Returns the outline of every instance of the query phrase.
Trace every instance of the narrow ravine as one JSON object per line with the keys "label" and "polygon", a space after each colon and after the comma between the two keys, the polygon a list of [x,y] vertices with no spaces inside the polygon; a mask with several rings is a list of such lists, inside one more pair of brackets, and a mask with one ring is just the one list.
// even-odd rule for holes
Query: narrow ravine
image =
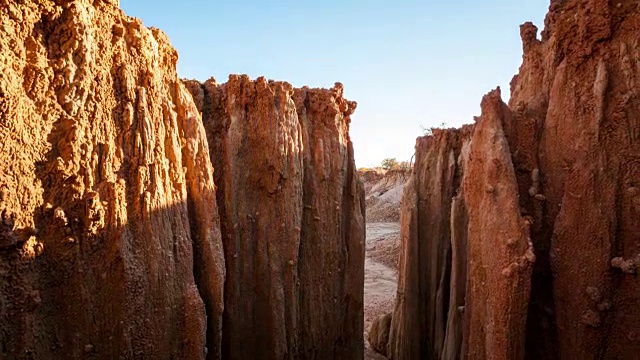
{"label": "narrow ravine", "polygon": [[365,351],[365,359],[385,359],[387,358],[373,351],[367,340],[368,332],[372,322],[378,317],[382,315],[393,311],[397,285],[397,270],[386,265],[382,262],[390,262],[382,259],[385,254],[379,248],[390,247],[398,240],[400,229],[399,223],[368,223],[366,227],[366,249],[365,268],[364,291]]}

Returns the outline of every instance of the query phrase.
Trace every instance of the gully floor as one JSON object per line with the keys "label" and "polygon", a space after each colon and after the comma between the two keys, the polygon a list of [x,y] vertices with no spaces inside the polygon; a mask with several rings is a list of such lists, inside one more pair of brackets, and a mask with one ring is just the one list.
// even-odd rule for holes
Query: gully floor
{"label": "gully floor", "polygon": [[367,340],[367,334],[370,326],[374,319],[382,315],[393,311],[396,293],[397,281],[397,273],[396,269],[390,267],[375,259],[372,253],[380,242],[396,242],[399,235],[400,228],[398,223],[368,223],[366,230],[366,240],[367,244],[366,248],[364,294],[365,341],[365,359],[386,359],[385,357],[374,352],[370,347]]}

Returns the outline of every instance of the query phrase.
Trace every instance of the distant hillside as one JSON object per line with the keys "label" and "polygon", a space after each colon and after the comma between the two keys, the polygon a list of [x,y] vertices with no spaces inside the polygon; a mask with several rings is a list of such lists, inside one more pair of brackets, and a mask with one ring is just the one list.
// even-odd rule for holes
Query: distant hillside
{"label": "distant hillside", "polygon": [[367,222],[399,222],[400,216],[400,208],[404,186],[411,174],[411,169],[393,170],[371,169],[361,169],[359,172],[364,184],[366,204],[366,218]]}

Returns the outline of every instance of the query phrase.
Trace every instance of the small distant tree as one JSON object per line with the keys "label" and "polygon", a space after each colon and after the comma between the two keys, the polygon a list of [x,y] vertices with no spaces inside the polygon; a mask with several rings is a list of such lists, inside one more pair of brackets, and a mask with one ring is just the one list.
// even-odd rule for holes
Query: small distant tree
{"label": "small distant tree", "polygon": [[399,167],[399,164],[396,158],[387,158],[383,160],[381,164],[382,168],[386,170],[390,170],[395,169]]}
{"label": "small distant tree", "polygon": [[406,170],[411,168],[410,163],[409,161],[403,161],[399,163],[399,168],[403,170]]}

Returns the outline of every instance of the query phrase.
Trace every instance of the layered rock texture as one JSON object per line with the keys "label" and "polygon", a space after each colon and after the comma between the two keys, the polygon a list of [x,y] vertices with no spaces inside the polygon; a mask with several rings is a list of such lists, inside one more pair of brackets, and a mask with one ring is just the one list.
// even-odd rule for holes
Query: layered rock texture
{"label": "layered rock texture", "polygon": [[640,171],[640,100],[637,93],[640,86],[640,9],[636,1],[552,1],[541,40],[536,39],[537,29],[530,22],[521,26],[524,54],[519,74],[512,80],[509,106],[501,102],[499,90],[483,98],[481,115],[472,130],[446,130],[418,140],[415,171],[405,189],[402,213],[402,248],[398,299],[392,321],[388,348],[391,359],[463,358],[476,359],[629,359],[638,356],[640,319],[640,287],[635,277],[640,251],[639,195]]}
{"label": "layered rock texture", "polygon": [[267,358],[272,359],[323,359],[362,358],[363,350],[364,204],[363,190],[355,169],[352,145],[348,137],[349,116],[355,109],[355,103],[344,100],[340,83],[330,90],[310,89],[293,89],[288,83],[268,82],[262,77],[252,82],[247,76],[232,76],[226,84],[220,85],[211,80],[204,84],[188,83],[197,99],[202,99],[202,112],[216,172],[216,182],[220,188],[219,204],[227,267],[223,329],[223,357],[229,359]]}
{"label": "layered rock texture", "polygon": [[54,359],[59,358],[203,358],[205,351],[205,333],[208,329],[210,352],[220,351],[224,265],[211,162],[205,132],[191,97],[175,73],[177,54],[161,31],[143,27],[139,20],[124,16],[113,2],[60,1],[0,1],[0,138],[0,176],[2,225],[0,236],[0,358]]}
{"label": "layered rock texture", "polygon": [[292,89],[290,85],[232,76],[228,84],[187,84],[195,93],[195,99],[176,75],[177,54],[161,31],[144,27],[140,21],[123,15],[116,1],[20,1],[0,0],[0,265],[0,358],[7,359],[152,359],[334,359],[361,358],[363,349],[362,291],[364,244],[364,204],[348,132],[355,103],[343,100],[341,84],[330,90]]}
{"label": "layered rock texture", "polygon": [[[416,147],[416,161],[412,175],[404,189],[401,213],[401,246],[398,287],[395,310],[392,318],[388,352],[389,357],[395,359],[430,359],[442,355],[449,309],[449,298],[454,304],[464,300],[466,274],[467,232],[451,226],[452,219],[457,224],[466,227],[468,217],[462,193],[455,198],[454,218],[452,214],[452,203],[461,186],[463,165],[469,154],[469,140],[472,128],[468,127],[461,130],[435,130],[432,136],[419,138]],[[459,320],[450,328],[461,334],[463,325]],[[452,285],[452,269],[460,272]],[[457,315],[459,305],[454,307],[452,317]],[[452,267],[452,256],[456,257],[456,265]],[[450,287],[455,294],[451,296]]]}

